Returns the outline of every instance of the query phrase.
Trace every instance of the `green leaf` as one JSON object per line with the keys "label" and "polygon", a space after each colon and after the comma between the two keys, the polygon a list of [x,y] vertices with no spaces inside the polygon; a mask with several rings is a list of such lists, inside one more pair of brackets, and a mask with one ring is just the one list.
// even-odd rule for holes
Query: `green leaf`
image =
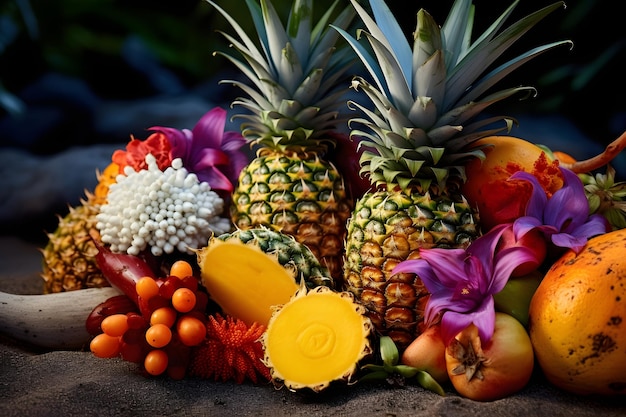
{"label": "green leaf", "polygon": [[311,38],[313,6],[312,0],[294,0],[292,5],[287,24],[287,35],[299,59],[303,59],[308,56]]}
{"label": "green leaf", "polygon": [[445,148],[432,147],[428,147],[428,150],[432,158],[433,164],[437,164],[438,163],[445,152]]}
{"label": "green leaf", "polygon": [[410,378],[414,376],[418,373],[418,369],[414,367],[406,365],[399,364],[399,365],[394,366],[394,371],[401,375],[402,377],[406,378]]}
{"label": "green leaf", "polygon": [[[380,91],[389,93],[384,80],[384,76],[375,58],[366,50],[364,46],[359,43],[357,39],[354,38],[343,29],[332,25],[333,28],[338,31],[353,49],[371,76]],[[357,30],[357,37],[363,31],[361,30]]]}
{"label": "green leaf", "polygon": [[[412,90],[411,81],[412,83],[412,50],[402,29],[395,18],[393,14],[383,0],[370,0],[369,3],[372,9],[377,26],[380,30],[384,38],[387,42],[382,41],[387,50],[391,51],[400,68],[400,73],[407,82],[409,90]],[[371,33],[374,27],[367,26]],[[377,39],[382,39],[378,35]]]}
{"label": "green leaf", "polygon": [[471,0],[456,0],[453,4],[443,25],[441,30],[443,34],[442,36],[446,41],[446,53],[445,60],[449,69],[453,68],[457,63],[459,58],[469,45],[469,40],[468,33],[470,33],[473,26],[473,8]]}
{"label": "green leaf", "polygon": [[[445,109],[452,107],[459,99],[470,85],[505,51],[516,41],[541,20],[555,10],[563,6],[562,1],[543,8],[521,19],[506,29],[496,37],[492,39],[482,37],[475,43],[472,46],[468,52],[456,66],[450,71],[446,89],[446,102],[443,104]],[[510,12],[510,8],[501,15],[498,21],[504,21]]]}
{"label": "green leaf", "polygon": [[371,372],[359,378],[359,382],[365,382],[378,381],[385,380],[389,376],[387,372],[383,370],[372,372]]}
{"label": "green leaf", "polygon": [[[260,62],[264,62],[265,58],[262,53],[259,52],[257,46],[250,38],[245,31],[226,11],[210,0],[205,0],[210,4],[226,19],[236,32],[243,42],[246,50],[252,55],[255,61]],[[258,10],[258,5],[251,0],[246,0],[254,19],[255,25],[259,24],[258,13],[253,13],[256,7]]]}
{"label": "green leaf", "polygon": [[429,390],[441,396],[445,396],[445,392],[439,383],[426,371],[421,370],[416,373],[416,379],[419,385],[424,388]]}
{"label": "green leaf", "polygon": [[411,176],[415,177],[416,175],[420,170],[424,164],[424,160],[406,160],[406,165],[408,169],[411,174]]}
{"label": "green leaf", "polygon": [[438,116],[437,106],[431,97],[423,96],[417,96],[408,114],[408,118],[412,124],[412,126],[418,126],[422,129],[427,129],[434,125],[437,120]]}
{"label": "green leaf", "polygon": [[515,70],[527,62],[543,53],[560,46],[572,46],[572,41],[558,41],[539,47],[532,49],[501,65],[488,73],[473,85],[469,92],[458,101],[461,102],[468,102],[476,99],[502,79]]}
{"label": "green leaf", "polygon": [[396,57],[391,50],[387,49],[381,41],[367,32],[363,32],[370,44],[376,56],[385,79],[380,81],[385,83],[388,89],[390,95],[388,98],[403,114],[407,114],[412,106],[414,100],[411,89],[412,74],[407,78],[402,69]]}

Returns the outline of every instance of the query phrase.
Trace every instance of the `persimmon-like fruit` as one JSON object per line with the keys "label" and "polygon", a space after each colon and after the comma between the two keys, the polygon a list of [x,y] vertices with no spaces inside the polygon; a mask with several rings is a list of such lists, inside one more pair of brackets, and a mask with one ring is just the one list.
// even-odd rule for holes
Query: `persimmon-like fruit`
{"label": "persimmon-like fruit", "polygon": [[563,185],[562,177],[558,168],[558,161],[551,161],[543,150],[535,144],[520,138],[505,136],[490,136],[478,140],[473,146],[482,147],[486,155],[484,161],[474,157],[465,167],[467,180],[462,187],[462,192],[472,206],[478,209],[481,227],[484,233],[499,224],[511,222],[525,214],[526,206],[532,191],[531,185],[527,181],[517,180],[509,180],[510,176],[516,172],[521,171],[529,172],[537,177],[540,183],[549,196]]}
{"label": "persimmon-like fruit", "polygon": [[448,373],[451,382],[457,392],[463,397],[478,401],[492,401],[504,398],[520,390],[527,385],[531,377],[534,365],[534,359],[533,350],[530,339],[525,329],[518,320],[505,313],[496,312],[495,329],[492,337],[488,342],[482,343],[478,335],[478,329],[473,323],[458,334],[446,348],[445,355]]}
{"label": "persimmon-like fruit", "polygon": [[529,309],[529,331],[538,363],[549,381],[564,390],[579,394],[626,395],[626,256],[626,230],[621,229],[591,238],[579,255],[570,250],[557,260],[546,274],[532,298]]}

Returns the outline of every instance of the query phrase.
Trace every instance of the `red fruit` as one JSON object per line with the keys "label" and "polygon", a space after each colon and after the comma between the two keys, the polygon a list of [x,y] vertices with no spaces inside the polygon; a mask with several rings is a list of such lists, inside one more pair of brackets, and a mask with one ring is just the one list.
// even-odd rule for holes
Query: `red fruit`
{"label": "red fruit", "polygon": [[184,313],[184,317],[193,317],[201,321],[205,322],[207,317],[205,313],[203,311],[199,311],[195,309],[188,313]]}
{"label": "red fruit", "polygon": [[167,369],[167,375],[174,380],[182,380],[186,375],[191,358],[191,348],[180,342],[177,337],[173,337],[171,342],[164,349],[169,359]]}
{"label": "red fruit", "polygon": [[170,300],[176,290],[183,287],[183,281],[177,277],[173,276],[168,276],[164,281],[159,290],[159,296],[165,299]]}
{"label": "red fruit", "polygon": [[518,266],[511,274],[512,277],[520,277],[529,274],[537,269],[542,264],[546,257],[547,253],[547,242],[542,232],[536,229],[530,231],[523,236],[518,240],[516,240],[512,228],[506,228],[503,233],[498,244],[497,250],[501,250],[510,247],[525,247],[529,249],[533,252],[534,257],[533,261],[529,261]]}
{"label": "red fruit", "polygon": [[195,292],[196,296],[196,304],[193,310],[198,312],[205,313],[209,302],[209,298],[208,294],[203,291],[197,291]]}
{"label": "red fruit", "polygon": [[400,361],[401,363],[429,373],[439,384],[443,384],[449,380],[446,366],[445,353],[445,344],[441,336],[439,324],[428,327],[412,342],[411,342],[403,352]]}
{"label": "red fruit", "polygon": [[122,337],[122,341],[129,344],[143,344],[143,341],[145,341],[145,329],[129,329]]}
{"label": "red fruit", "polygon": [[86,319],[85,326],[88,333],[93,336],[102,333],[101,324],[105,317],[115,314],[126,314],[130,312],[137,312],[137,305],[126,295],[119,295],[110,298],[99,304],[95,307]]}
{"label": "red fruit", "polygon": [[188,289],[183,287],[176,290],[172,296],[171,301],[172,305],[176,311],[183,313],[187,313],[193,310],[195,306],[196,302],[196,296],[194,292]]}
{"label": "red fruit", "polygon": [[127,313],[129,330],[145,330],[149,324],[145,317],[140,314],[136,312]]}
{"label": "red fruit", "polygon": [[472,324],[458,334],[446,348],[446,364],[450,381],[458,393],[464,397],[478,401],[492,401],[506,397],[522,389],[529,381],[533,371],[534,357],[532,345],[525,329],[518,320],[509,315],[502,313],[496,313],[495,330],[491,339],[483,345],[478,335],[478,329]]}
{"label": "red fruit", "polygon": [[149,318],[152,313],[153,309],[151,309],[149,304],[149,300],[146,299],[140,296],[138,296],[137,302],[139,310],[142,316],[145,317]]}
{"label": "red fruit", "polygon": [[113,358],[117,356],[120,352],[121,341],[119,337],[115,337],[102,333],[93,338],[90,343],[90,350],[96,357],[101,358]]}
{"label": "red fruit", "polygon": [[149,374],[154,376],[159,375],[166,371],[168,366],[169,358],[166,352],[160,349],[154,349],[149,352],[144,359],[144,368]]}
{"label": "red fruit", "polygon": [[158,295],[159,291],[159,286],[158,281],[150,277],[146,276],[139,279],[136,283],[135,288],[138,295],[139,296],[145,299],[149,299],[154,296]]}
{"label": "red fruit", "polygon": [[136,343],[127,343],[123,341],[120,348],[120,354],[122,359],[129,362],[136,363],[143,363],[146,353],[141,345]]}
{"label": "red fruit", "polygon": [[179,340],[186,346],[197,346],[205,340],[207,332],[205,322],[195,317],[189,315],[185,315],[179,319],[176,325],[176,329]]}
{"label": "red fruit", "polygon": [[123,253],[114,253],[102,244],[96,236],[92,236],[93,241],[98,251],[98,253],[95,258],[98,267],[111,286],[117,288],[125,294],[132,300],[136,302],[138,297],[135,286],[138,280],[146,276],[155,278],[155,274],[151,267],[141,258]]}
{"label": "red fruit", "polygon": [[169,300],[158,295],[154,296],[147,300],[139,296],[138,299],[139,310],[140,310],[142,316],[146,317],[148,320],[154,311],[162,307],[168,307],[170,304]]}
{"label": "red fruit", "polygon": [[128,323],[128,318],[126,314],[117,313],[119,314],[114,314],[107,317],[102,321],[101,326],[103,332],[110,336],[119,337],[123,335],[129,328]]}
{"label": "red fruit", "polygon": [[184,287],[191,290],[191,291],[196,292],[198,289],[198,278],[195,277],[191,275],[190,275],[181,279],[182,285]]}
{"label": "red fruit", "polygon": [[543,150],[533,143],[519,138],[504,136],[493,136],[483,138],[475,142],[473,146],[488,146],[483,149],[486,155],[485,160],[473,159],[465,166],[467,180],[462,186],[462,192],[472,207],[478,208],[481,229],[485,233],[498,224],[511,222],[525,214],[526,206],[532,191],[532,187],[527,181],[519,180],[509,180],[510,176],[516,172],[523,171],[533,174],[549,196],[563,186],[562,176],[558,167],[558,162],[548,160],[547,156]]}

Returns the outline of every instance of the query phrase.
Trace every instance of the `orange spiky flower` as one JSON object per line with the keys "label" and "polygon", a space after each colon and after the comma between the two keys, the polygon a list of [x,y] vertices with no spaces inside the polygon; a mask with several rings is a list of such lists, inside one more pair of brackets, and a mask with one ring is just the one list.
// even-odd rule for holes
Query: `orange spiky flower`
{"label": "orange spiky flower", "polygon": [[112,161],[119,166],[119,172],[123,174],[125,166],[130,166],[135,170],[147,169],[147,164],[145,160],[147,154],[151,154],[156,158],[159,169],[163,170],[171,165],[172,159],[170,153],[171,145],[166,135],[162,133],[153,133],[145,140],[141,140],[134,138],[131,134],[131,140],[126,146],[125,150],[115,150],[112,156]]}
{"label": "orange spiky flower", "polygon": [[233,380],[240,385],[247,378],[254,383],[258,383],[258,376],[270,381],[270,371],[263,362],[264,353],[260,339],[265,330],[265,326],[255,323],[249,326],[241,320],[228,316],[224,317],[217,314],[209,316],[206,324],[207,330],[207,339],[193,351],[189,369],[189,375],[204,378],[224,381]]}

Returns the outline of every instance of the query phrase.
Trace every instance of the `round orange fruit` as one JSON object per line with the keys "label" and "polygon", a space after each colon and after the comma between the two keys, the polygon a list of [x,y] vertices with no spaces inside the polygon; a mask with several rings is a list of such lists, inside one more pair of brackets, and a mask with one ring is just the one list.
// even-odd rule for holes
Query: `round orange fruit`
{"label": "round orange fruit", "polygon": [[578,161],[574,158],[574,157],[567,153],[562,151],[553,151],[553,155],[555,159],[562,163],[568,164],[572,164]]}
{"label": "round orange fruit", "polygon": [[591,238],[579,255],[570,250],[554,263],[540,284],[531,301],[529,309],[529,332],[537,360],[548,381],[564,390],[578,394],[626,395],[626,256],[626,230],[622,229]]}
{"label": "round orange fruit", "polygon": [[511,175],[519,171],[524,171],[535,175],[546,192],[550,194],[562,187],[562,178],[558,169],[558,162],[550,161],[544,151],[537,145],[524,139],[507,136],[489,136],[475,142],[472,147],[482,147],[486,156],[484,160],[473,158],[465,167],[467,180],[462,187],[463,194],[467,199],[471,206],[478,209],[480,224],[484,233],[499,224],[511,222],[525,214],[526,205],[532,191],[530,183],[520,180],[512,181],[508,180]]}

